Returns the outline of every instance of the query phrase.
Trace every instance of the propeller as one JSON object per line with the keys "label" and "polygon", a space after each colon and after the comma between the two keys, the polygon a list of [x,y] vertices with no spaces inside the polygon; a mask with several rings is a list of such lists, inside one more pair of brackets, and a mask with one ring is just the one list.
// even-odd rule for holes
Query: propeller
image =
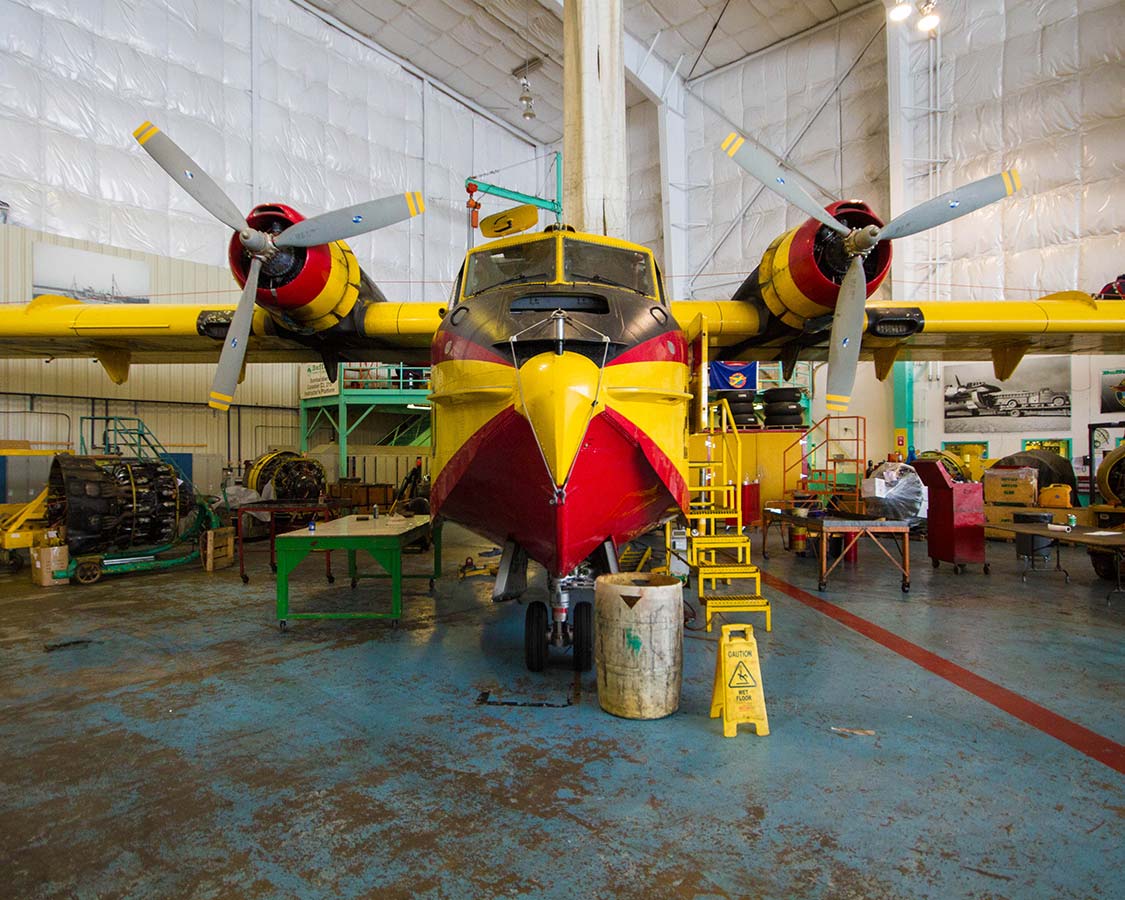
{"label": "propeller", "polygon": [[862,228],[851,228],[827,212],[786,171],[772,156],[736,132],[732,132],[722,144],[722,149],[744,170],[800,209],[844,237],[844,250],[851,259],[839,291],[831,328],[826,400],[831,411],[846,412],[854,382],[863,330],[867,286],[862,261],[879,242],[915,234],[950,222],[1010,195],[1021,188],[1018,172],[1010,170],[978,180],[926,201],[897,216],[881,228],[873,224]]}
{"label": "propeller", "polygon": [[251,227],[230,198],[177,144],[150,122],[145,122],[132,133],[139,144],[161,168],[212,216],[237,232],[240,242],[251,258],[249,272],[226,338],[210,393],[209,406],[222,410],[229,409],[244,364],[261,266],[276,254],[279,247],[308,247],[326,244],[383,228],[422,213],[424,206],[422,195],[416,192],[401,193],[318,215],[295,224],[276,236]]}

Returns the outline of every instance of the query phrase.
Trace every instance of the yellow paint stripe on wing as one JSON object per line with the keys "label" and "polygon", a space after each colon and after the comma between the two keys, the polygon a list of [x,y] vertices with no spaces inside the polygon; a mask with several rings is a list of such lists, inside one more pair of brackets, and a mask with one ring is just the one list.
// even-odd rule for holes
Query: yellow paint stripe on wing
{"label": "yellow paint stripe on wing", "polygon": [[409,212],[411,217],[416,216],[418,212],[414,202],[414,195],[409,192],[404,193]]}
{"label": "yellow paint stripe on wing", "polygon": [[1011,179],[1014,186],[1014,190],[1020,190],[1022,187],[1021,179],[1017,170],[1013,169],[1014,170],[1010,170]]}
{"label": "yellow paint stripe on wing", "polygon": [[152,137],[159,132],[160,128],[147,122],[134,132],[134,137],[140,145],[144,145]]}
{"label": "yellow paint stripe on wing", "polygon": [[739,137],[731,146],[727,152],[728,156],[732,157],[735,155],[745,142],[745,138]]}
{"label": "yellow paint stripe on wing", "polygon": [[419,192],[414,192],[415,203],[417,207],[418,214],[422,214],[425,210],[425,206],[422,194]]}
{"label": "yellow paint stripe on wing", "polygon": [[845,412],[848,408],[848,406],[845,402],[844,404],[828,403],[826,401],[826,408],[831,411]]}
{"label": "yellow paint stripe on wing", "polygon": [[733,132],[726,137],[721,146],[722,150],[727,151],[729,147],[738,137],[737,133]]}
{"label": "yellow paint stripe on wing", "polygon": [[1011,195],[1013,192],[1013,187],[1009,171],[1003,171],[1001,175],[1006,191],[1006,195]]}
{"label": "yellow paint stripe on wing", "polygon": [[233,395],[226,395],[220,392],[215,391],[211,391],[209,396],[213,399],[221,400],[227,402],[228,404],[233,401]]}
{"label": "yellow paint stripe on wing", "polygon": [[220,411],[228,411],[230,407],[230,403],[226,403],[216,400],[210,400],[208,404],[209,407]]}
{"label": "yellow paint stripe on wing", "polygon": [[825,394],[826,401],[848,403],[850,400],[850,395],[839,395],[829,394]]}

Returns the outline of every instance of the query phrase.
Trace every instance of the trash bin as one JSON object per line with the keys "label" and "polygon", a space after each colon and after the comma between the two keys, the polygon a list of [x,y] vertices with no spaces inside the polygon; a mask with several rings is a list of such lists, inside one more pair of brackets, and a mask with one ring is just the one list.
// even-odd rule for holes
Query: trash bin
{"label": "trash bin", "polygon": [[[1017,533],[1015,542],[1017,558],[1048,557],[1050,550],[1054,543],[1053,539],[1045,536],[1024,534]],[[1053,515],[1048,513],[1015,512],[1013,516],[1013,524],[1046,524],[1053,522]]]}
{"label": "trash bin", "polygon": [[656,719],[669,715],[678,709],[682,681],[683,635],[682,582],[677,578],[649,573],[621,573],[600,576],[595,583],[595,654],[599,705],[610,714],[633,719]]}

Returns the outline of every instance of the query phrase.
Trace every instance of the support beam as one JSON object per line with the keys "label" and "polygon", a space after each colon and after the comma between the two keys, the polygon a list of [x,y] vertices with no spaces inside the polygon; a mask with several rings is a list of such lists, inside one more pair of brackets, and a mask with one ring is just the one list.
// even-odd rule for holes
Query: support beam
{"label": "support beam", "polygon": [[[663,271],[672,296],[683,296],[688,272],[688,191],[686,122],[684,111],[685,90],[683,78],[654,52],[659,42],[646,46],[627,32],[623,32],[623,59],[625,75],[658,109],[658,138],[660,150],[660,172],[662,197]],[[562,18],[564,5],[563,0],[538,0],[542,6]]]}
{"label": "support beam", "polygon": [[563,10],[564,54],[564,118],[563,151],[565,161],[563,206],[569,223],[579,230],[597,234],[621,236],[627,233],[627,180],[623,51],[623,0],[568,0]]}

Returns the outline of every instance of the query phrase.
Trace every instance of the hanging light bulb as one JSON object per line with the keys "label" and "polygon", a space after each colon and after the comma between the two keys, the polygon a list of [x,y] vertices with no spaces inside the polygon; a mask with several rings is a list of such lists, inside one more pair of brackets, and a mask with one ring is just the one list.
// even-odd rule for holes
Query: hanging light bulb
{"label": "hanging light bulb", "polygon": [[889,10],[888,17],[891,21],[900,22],[908,18],[913,10],[912,4],[908,2],[899,2]]}
{"label": "hanging light bulb", "polygon": [[526,120],[533,120],[536,116],[533,105],[534,101],[533,95],[531,94],[529,81],[526,76],[520,78],[521,92],[518,99],[523,106],[522,117]]}
{"label": "hanging light bulb", "polygon": [[921,17],[917,23],[918,30],[924,32],[933,32],[937,27],[941,19],[935,9],[936,5],[935,0],[925,0],[919,6],[919,10]]}

